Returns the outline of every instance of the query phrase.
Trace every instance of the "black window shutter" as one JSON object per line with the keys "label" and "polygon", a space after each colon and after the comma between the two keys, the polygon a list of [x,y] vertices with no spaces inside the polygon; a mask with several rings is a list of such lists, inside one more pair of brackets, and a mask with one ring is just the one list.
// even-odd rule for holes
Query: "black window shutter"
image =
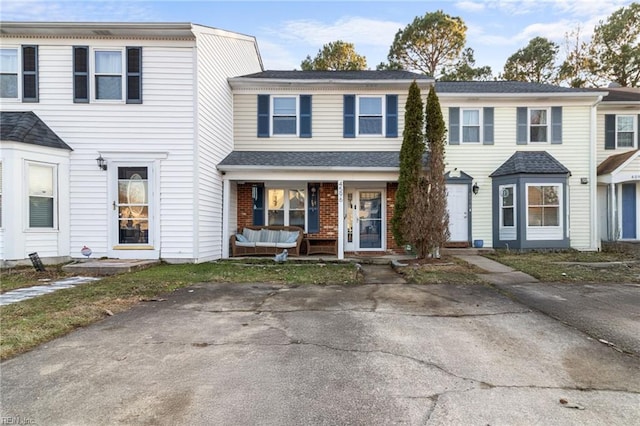
{"label": "black window shutter", "polygon": [[386,138],[394,138],[398,136],[398,95],[386,95]]}
{"label": "black window shutter", "polygon": [[615,149],[616,125],[616,116],[613,114],[605,114],[605,149],[609,150],[611,149]]}
{"label": "black window shutter", "polygon": [[320,188],[319,184],[315,183],[309,183],[308,186],[308,206],[307,217],[307,233],[318,233],[320,230],[320,218],[319,214]]}
{"label": "black window shutter", "polygon": [[517,107],[517,131],[516,144],[521,145],[526,145],[528,142],[528,107]]}
{"label": "black window shutter", "polygon": [[312,99],[311,95],[300,95],[300,138],[312,138]]}
{"label": "black window shutter", "polygon": [[449,110],[449,145],[460,145],[460,108],[456,107],[450,107]]}
{"label": "black window shutter", "polygon": [[126,103],[131,104],[138,104],[142,103],[142,47],[126,47],[127,59],[127,77],[126,81],[127,87],[127,98]]}
{"label": "black window shutter", "polygon": [[39,102],[38,89],[38,47],[34,45],[24,45],[22,48],[22,63],[23,65],[22,70],[23,88],[22,101],[25,102]]}
{"label": "black window shutter", "polygon": [[562,107],[551,107],[551,144],[562,144]]}
{"label": "black window shutter", "polygon": [[355,138],[355,95],[344,95],[343,106],[343,138]]}
{"label": "black window shutter", "polygon": [[253,212],[253,226],[263,226],[265,217],[264,212],[264,184],[256,184],[252,186]]}
{"label": "black window shutter", "polygon": [[483,110],[483,145],[494,145],[494,107],[484,107]]}
{"label": "black window shutter", "polygon": [[257,109],[257,137],[269,137],[270,96],[268,95],[258,95],[257,102],[258,102]]}
{"label": "black window shutter", "polygon": [[74,103],[89,103],[89,60],[88,56],[89,50],[87,46],[73,46],[73,99]]}

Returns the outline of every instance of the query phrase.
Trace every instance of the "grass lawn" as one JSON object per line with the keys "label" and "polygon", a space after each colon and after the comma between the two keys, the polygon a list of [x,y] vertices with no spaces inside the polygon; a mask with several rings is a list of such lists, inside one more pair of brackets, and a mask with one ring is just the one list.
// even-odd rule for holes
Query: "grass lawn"
{"label": "grass lawn", "polygon": [[[525,252],[521,253],[510,251],[498,250],[494,253],[486,254],[487,257],[526,273],[544,282],[585,283],[640,283],[640,260],[632,254],[618,253],[569,251],[565,252]],[[603,262],[622,262],[606,267],[596,264]]]}
{"label": "grass lawn", "polygon": [[[257,282],[291,284],[355,284],[359,282],[354,264],[338,264],[296,263],[276,264],[269,260],[245,260],[182,265],[161,265],[137,272],[104,278],[99,281],[59,291],[17,303],[0,307],[1,328],[0,339],[0,360],[26,351],[40,344],[65,334],[76,328],[96,322],[108,315],[126,310],[142,300],[153,298],[191,284],[203,282],[229,282],[236,283]],[[29,274],[26,269],[17,273],[3,273],[1,278],[3,290],[41,284],[37,281],[38,273]]]}
{"label": "grass lawn", "polygon": [[414,284],[480,284],[485,282],[475,275],[484,271],[457,258],[450,256],[444,256],[438,261],[427,261],[423,263],[415,263],[408,266],[400,268],[400,272],[409,283]]}
{"label": "grass lawn", "polygon": [[45,285],[50,281],[61,279],[71,275],[61,270],[61,265],[55,265],[53,266],[47,266],[45,272],[37,272],[31,267],[27,267],[13,268],[0,271],[0,293],[2,293],[20,288],[33,286],[36,285]]}

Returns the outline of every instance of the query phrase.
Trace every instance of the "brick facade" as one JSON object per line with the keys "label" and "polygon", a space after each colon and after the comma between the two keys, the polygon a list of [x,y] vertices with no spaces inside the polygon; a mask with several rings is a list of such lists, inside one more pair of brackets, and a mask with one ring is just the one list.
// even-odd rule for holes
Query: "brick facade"
{"label": "brick facade", "polygon": [[387,182],[386,193],[386,220],[387,224],[386,231],[386,242],[387,252],[392,252],[401,254],[404,253],[404,249],[397,245],[391,229],[391,219],[393,216],[395,204],[395,197],[398,185],[397,182]]}

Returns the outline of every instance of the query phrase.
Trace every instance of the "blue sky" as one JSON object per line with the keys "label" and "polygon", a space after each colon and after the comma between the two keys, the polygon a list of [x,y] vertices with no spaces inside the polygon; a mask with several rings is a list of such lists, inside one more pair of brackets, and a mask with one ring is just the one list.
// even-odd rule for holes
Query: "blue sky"
{"label": "blue sky", "polygon": [[0,0],[0,19],[4,21],[31,21],[192,22],[251,35],[257,38],[265,69],[298,69],[302,60],[308,55],[315,56],[322,45],[338,39],[354,43],[358,53],[365,56],[369,67],[373,69],[385,59],[396,32],[411,22],[417,16],[440,9],[453,16],[460,16],[468,26],[466,46],[474,48],[477,65],[491,65],[494,75],[502,71],[505,60],[518,49],[525,46],[532,37],[544,36],[563,46],[565,33],[580,25],[585,36],[590,36],[595,25],[619,8],[631,4],[632,0],[510,0],[396,1],[335,1],[313,2],[236,1],[232,2],[204,0],[197,1],[97,0]]}

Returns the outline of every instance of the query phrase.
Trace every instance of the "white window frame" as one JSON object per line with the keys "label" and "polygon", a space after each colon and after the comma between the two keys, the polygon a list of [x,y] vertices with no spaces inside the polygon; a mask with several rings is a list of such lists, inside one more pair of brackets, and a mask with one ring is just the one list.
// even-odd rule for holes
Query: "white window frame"
{"label": "white window frame", "polygon": [[[91,48],[90,69],[90,85],[91,101],[99,103],[126,103],[126,49],[122,47],[100,47],[100,48]],[[120,99],[98,99],[97,94],[97,87],[96,76],[115,76],[119,75],[121,79],[121,90]],[[119,52],[121,60],[121,72],[118,74],[112,74],[96,73],[96,54],[99,52]]]}
{"label": "white window frame", "polygon": [[[518,221],[517,210],[517,193],[516,184],[499,185],[499,239],[505,241],[517,239],[517,225]],[[510,206],[503,206],[503,201],[504,197],[503,193],[508,188],[512,188],[513,198],[513,204],[509,207],[513,209],[513,226],[505,226],[503,220],[504,220],[503,209]]]}
{"label": "white window frame", "polygon": [[[637,116],[630,114],[616,114],[615,127],[615,140],[616,148],[631,149],[636,147],[636,143],[637,137],[636,133],[638,130]],[[618,127],[618,121],[620,117],[631,118],[632,120],[632,146],[619,146],[618,136],[619,132]]]}
{"label": "white window frame", "polygon": [[[527,127],[528,143],[533,144],[546,144],[550,143],[551,129],[551,112],[550,108],[546,107],[529,107],[527,113]],[[532,125],[531,120],[531,111],[546,111],[546,141],[532,141],[531,134],[531,129]],[[542,127],[538,125],[534,126]]]}
{"label": "white window frame", "polygon": [[16,50],[17,54],[17,68],[16,72],[17,84],[17,97],[1,97],[0,93],[0,99],[4,102],[17,102],[21,101],[22,95],[22,50],[21,46],[16,46],[10,45],[8,46],[2,46],[1,49],[6,50]]}
{"label": "white window frame", "polygon": [[[275,137],[298,137],[300,132],[300,99],[299,95],[290,95],[282,94],[280,95],[272,95],[270,101],[270,124],[269,122],[270,130],[270,136]],[[274,118],[278,116],[289,117],[291,116],[287,115],[275,115],[275,103],[276,99],[281,99],[283,98],[291,98],[295,99],[295,104],[296,112],[295,110],[296,129],[295,134],[274,133]]]}
{"label": "white window frame", "polygon": [[[461,144],[479,144],[483,142],[483,108],[460,108],[460,134],[459,139]],[[464,141],[464,111],[477,111],[478,113],[479,141]],[[465,127],[471,127],[470,125]]]}
{"label": "white window frame", "polygon": [[298,191],[303,193],[305,200],[303,209],[304,217],[304,224],[303,228],[306,233],[308,222],[308,216],[307,212],[308,206],[308,197],[307,190],[304,188],[293,185],[294,186],[286,185],[278,185],[274,186],[265,187],[266,206],[265,211],[265,218],[264,223],[268,225],[269,223],[269,211],[277,211],[280,209],[270,209],[269,191],[274,190],[284,190],[284,201],[282,210],[284,211],[284,224],[280,226],[298,226],[296,225],[290,225],[289,221],[290,215],[290,191]]}
{"label": "white window frame", "polygon": [[[563,184],[559,182],[533,182],[526,184],[525,193],[525,203],[526,215],[525,220],[527,231],[526,240],[559,240],[563,239],[563,231],[565,211],[564,203]],[[535,226],[529,225],[529,210],[530,206],[529,201],[529,187],[548,187],[552,186],[557,188],[558,200],[558,226]]]}
{"label": "white window frame", "polygon": [[[373,137],[375,138],[384,137],[386,133],[386,99],[385,95],[356,95],[355,122],[355,128],[356,136],[366,138]],[[360,111],[360,99],[367,99],[372,98],[380,99],[381,105],[381,133],[377,134],[361,134],[360,131],[359,120],[361,116]],[[363,114],[362,117],[376,117],[379,115]]]}
{"label": "white window frame", "polygon": [[[25,211],[26,215],[24,223],[27,231],[43,232],[52,231],[57,231],[58,227],[58,167],[56,164],[33,161],[25,161],[25,173],[24,177],[25,185]],[[53,193],[51,197],[46,197],[53,199],[52,213],[53,217],[52,227],[31,227],[30,222],[30,199],[32,196],[30,193],[30,166],[46,167],[52,170],[53,188]]]}

